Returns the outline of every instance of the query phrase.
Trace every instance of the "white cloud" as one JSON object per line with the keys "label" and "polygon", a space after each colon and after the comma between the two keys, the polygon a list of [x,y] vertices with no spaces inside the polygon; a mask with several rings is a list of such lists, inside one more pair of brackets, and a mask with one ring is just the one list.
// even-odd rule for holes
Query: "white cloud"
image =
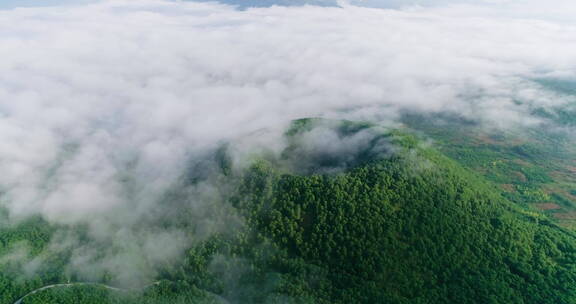
{"label": "white cloud", "polygon": [[[53,222],[68,224],[89,222],[97,239],[131,228],[155,207],[160,195],[171,186],[187,166],[188,160],[225,140],[238,138],[262,129],[281,130],[293,118],[320,116],[383,120],[390,124],[400,109],[431,111],[455,111],[502,127],[533,122],[526,104],[553,105],[567,100],[544,90],[526,79],[553,73],[572,78],[576,64],[576,28],[557,20],[516,18],[517,12],[473,5],[413,9],[401,11],[353,7],[274,7],[238,11],[229,6],[207,3],[132,0],[104,2],[80,7],[20,9],[0,12],[0,189],[6,192],[2,200],[14,218],[40,213]],[[261,139],[259,145],[282,147],[279,143]],[[156,261],[162,253],[154,251],[151,256]],[[137,243],[147,248],[151,242],[144,240]],[[189,204],[203,204],[196,199]]]}

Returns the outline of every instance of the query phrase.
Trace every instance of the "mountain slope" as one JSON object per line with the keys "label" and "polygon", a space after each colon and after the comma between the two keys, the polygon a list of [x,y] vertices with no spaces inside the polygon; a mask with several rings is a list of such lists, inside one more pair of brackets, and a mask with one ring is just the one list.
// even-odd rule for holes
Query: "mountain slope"
{"label": "mountain slope", "polygon": [[278,174],[271,166],[261,165],[253,167],[244,184],[241,208],[250,211],[251,224],[270,238],[291,257],[322,267],[326,274],[326,291],[319,286],[304,285],[315,293],[321,292],[326,302],[453,303],[570,303],[576,300],[575,246],[573,234],[557,227],[538,215],[523,211],[505,199],[486,182],[430,148],[421,148],[408,136],[392,139],[400,147],[393,155],[335,175],[310,175]]}
{"label": "mountain slope", "polygon": [[[215,178],[232,190],[225,199],[244,219],[246,225],[232,234],[220,234],[192,247],[180,265],[166,267],[160,284],[137,294],[109,294],[108,303],[223,303],[570,303],[576,303],[576,238],[574,234],[550,221],[542,214],[528,211],[505,198],[498,187],[406,133],[395,130],[385,130],[369,124],[313,119],[296,121],[286,135],[289,145],[280,156],[260,155],[246,170],[234,171],[225,150],[215,154],[215,160],[221,167]],[[78,289],[74,292],[51,290],[34,295],[26,303],[66,302],[75,299],[102,299],[103,290]],[[176,222],[186,221],[186,210],[182,210]]]}

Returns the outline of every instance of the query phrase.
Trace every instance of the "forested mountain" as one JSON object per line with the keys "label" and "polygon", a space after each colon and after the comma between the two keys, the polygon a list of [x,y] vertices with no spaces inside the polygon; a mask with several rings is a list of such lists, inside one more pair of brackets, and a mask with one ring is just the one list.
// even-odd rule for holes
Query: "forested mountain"
{"label": "forested mountain", "polygon": [[[266,154],[255,155],[249,165],[239,170],[224,147],[214,154],[213,162],[219,166],[209,177],[184,178],[183,183],[198,183],[201,178],[216,179],[230,190],[224,197],[225,203],[244,223],[233,233],[217,234],[189,248],[181,262],[163,267],[156,284],[113,291],[103,285],[58,287],[44,290],[25,298],[23,303],[536,303],[576,303],[576,236],[570,228],[550,215],[531,208],[525,197],[498,186],[495,178],[462,160],[442,142],[432,146],[408,129],[385,129],[371,124],[317,119],[296,120],[285,135],[288,145],[280,155]],[[13,303],[28,292],[45,285],[75,281],[65,270],[68,259],[66,255],[51,256],[51,267],[38,269],[31,275],[22,276],[17,257],[4,256],[0,261],[0,303]],[[48,242],[56,229],[38,218],[14,228],[3,228],[0,233],[0,253],[14,254],[14,246],[30,245],[32,255],[50,253]],[[181,209],[172,221],[185,226],[189,210]],[[108,284],[110,279],[103,278],[100,283]]]}

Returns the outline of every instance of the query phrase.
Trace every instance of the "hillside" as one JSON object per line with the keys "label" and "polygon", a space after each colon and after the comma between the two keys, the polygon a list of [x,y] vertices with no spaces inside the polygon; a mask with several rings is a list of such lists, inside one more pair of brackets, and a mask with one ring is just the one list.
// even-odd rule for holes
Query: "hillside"
{"label": "hillside", "polygon": [[[166,265],[159,284],[142,290],[110,291],[100,287],[83,286],[46,290],[26,298],[24,303],[103,303],[104,299],[109,303],[360,303],[576,303],[576,237],[573,232],[560,227],[541,213],[533,212],[508,200],[494,184],[418,140],[404,131],[386,130],[367,124],[310,119],[296,121],[286,135],[290,144],[280,157],[262,156],[241,173],[226,169],[232,165],[225,152],[216,154],[222,169],[216,176],[236,189],[225,199],[244,219],[246,225],[235,233],[217,235],[189,249],[184,260],[177,265]],[[60,257],[50,268],[28,280],[15,280],[7,262],[2,265],[1,303],[12,303],[26,292],[45,285],[70,280],[62,271],[67,257]],[[50,236],[51,228],[37,220],[25,223],[17,229],[2,229],[1,237],[4,250],[21,239],[41,248]],[[336,136],[341,144],[353,142],[363,149],[343,150],[338,152],[321,141],[309,141],[307,137],[318,134]]]}
{"label": "hillside", "polygon": [[546,213],[550,219],[566,228],[574,230],[576,221],[576,180],[574,175],[576,166],[576,151],[573,144],[574,136],[568,127],[575,124],[575,114],[566,110],[558,110],[557,113],[546,113],[546,117],[554,118],[549,124],[518,130],[488,130],[471,121],[462,121],[448,115],[430,115],[408,114],[402,119],[406,125],[434,140],[436,148],[462,165],[474,171],[500,187],[505,197],[517,204],[533,211]]}

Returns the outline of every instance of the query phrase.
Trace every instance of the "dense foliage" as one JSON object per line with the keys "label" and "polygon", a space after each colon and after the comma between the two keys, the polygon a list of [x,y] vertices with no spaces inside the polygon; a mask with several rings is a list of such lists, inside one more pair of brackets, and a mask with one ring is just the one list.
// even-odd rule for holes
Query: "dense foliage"
{"label": "dense foliage", "polygon": [[[529,211],[505,198],[494,184],[433,149],[421,146],[415,138],[397,131],[383,132],[365,124],[339,123],[314,120],[301,120],[288,133],[290,146],[280,158],[263,157],[241,173],[235,173],[225,168],[218,174],[236,188],[226,201],[245,218],[246,226],[233,234],[217,235],[191,248],[180,265],[166,270],[160,283],[138,291],[113,291],[97,286],[77,286],[49,289],[30,296],[24,303],[196,303],[200,302],[265,303],[576,303],[576,236],[569,230],[558,226],[542,213]],[[327,124],[342,139],[362,134],[363,150],[355,151],[353,161],[318,149],[302,149],[300,138]],[[11,303],[27,292],[41,286],[70,279],[62,275],[40,275],[35,279],[17,281],[12,274],[2,272],[0,303]],[[40,248],[49,240],[50,228],[33,221],[15,229],[5,229],[0,236],[4,250],[18,240],[27,240]],[[546,177],[528,168],[525,173],[537,182],[546,181]],[[321,156],[334,160],[313,164]],[[337,167],[343,159],[347,165]]]}
{"label": "dense foliage", "polygon": [[[574,236],[535,214],[522,213],[484,182],[451,161],[433,151],[409,147],[408,152],[334,176],[298,176],[287,174],[275,175],[272,169],[262,165],[253,168],[242,192],[250,195],[243,195],[241,209],[250,211],[251,224],[285,250],[288,257],[303,260],[324,269],[325,281],[316,286],[305,284],[300,288],[311,290],[316,297],[328,303],[340,302],[429,303],[570,303],[576,301],[576,290],[573,285],[576,278]],[[415,162],[429,166],[414,166]],[[294,283],[307,281],[299,278]]]}

